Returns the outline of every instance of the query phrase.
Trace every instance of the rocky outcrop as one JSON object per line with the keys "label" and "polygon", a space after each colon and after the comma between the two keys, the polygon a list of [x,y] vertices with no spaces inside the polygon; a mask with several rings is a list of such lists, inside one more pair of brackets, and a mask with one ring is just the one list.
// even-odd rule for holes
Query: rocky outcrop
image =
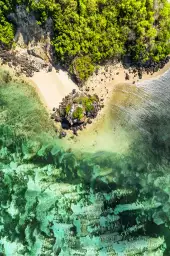
{"label": "rocky outcrop", "polygon": [[14,24],[16,28],[16,32],[14,40],[15,44],[15,49],[5,49],[0,44],[0,59],[2,60],[2,64],[7,64],[15,69],[18,74],[24,74],[28,77],[32,77],[34,73],[44,69],[48,72],[52,71],[52,66],[55,62],[54,52],[52,47],[50,38],[52,37],[53,33],[53,26],[51,17],[43,24],[43,27],[39,25],[37,21],[33,12],[27,12],[25,5],[21,5],[16,8],[15,12],[9,14],[8,19]]}
{"label": "rocky outcrop", "polygon": [[27,50],[19,51],[21,52],[16,51],[12,51],[0,50],[0,59],[2,60],[2,64],[7,64],[15,69],[17,73],[21,74],[25,74],[28,77],[32,77],[34,73],[34,72],[38,72],[43,69],[46,69],[48,72],[51,71],[51,64],[50,64],[38,57],[33,56],[27,53]]}
{"label": "rocky outcrop", "polygon": [[164,67],[170,60],[170,58],[168,55],[166,58],[158,62],[150,61],[149,61],[144,64],[143,65],[139,63],[133,67],[133,66],[129,69],[129,73],[137,74],[140,80],[141,78],[142,80],[143,74],[144,73],[151,74],[151,75],[153,74]]}
{"label": "rocky outcrop", "polygon": [[[78,135],[77,131],[79,130],[83,130],[86,126],[88,124],[92,123],[92,119],[96,118],[98,113],[103,106],[103,103],[101,106],[99,99],[97,95],[88,95],[84,93],[80,92],[76,92],[75,88],[70,94],[63,99],[58,109],[54,108],[51,117],[53,119],[57,122],[61,123],[62,128],[68,130],[72,130],[72,131],[74,135]],[[62,130],[60,137],[65,137],[65,133],[64,134]]]}

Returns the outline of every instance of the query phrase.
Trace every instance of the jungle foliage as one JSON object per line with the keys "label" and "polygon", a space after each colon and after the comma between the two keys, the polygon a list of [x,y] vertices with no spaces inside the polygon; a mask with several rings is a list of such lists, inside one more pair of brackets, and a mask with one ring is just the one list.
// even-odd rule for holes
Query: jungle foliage
{"label": "jungle foliage", "polygon": [[28,12],[33,11],[37,19],[38,24],[43,25],[48,18],[52,18],[54,31],[53,44],[58,61],[67,68],[78,77],[81,82],[85,81],[94,70],[94,66],[109,60],[114,60],[120,58],[126,54],[131,55],[134,61],[142,63],[150,60],[158,62],[166,57],[170,52],[170,3],[166,0],[113,0],[48,0],[42,0],[36,1],[34,0],[24,1],[0,0],[0,40],[3,44],[10,45],[14,36],[14,27],[7,18],[9,13],[15,10],[16,6],[20,4],[25,4]]}

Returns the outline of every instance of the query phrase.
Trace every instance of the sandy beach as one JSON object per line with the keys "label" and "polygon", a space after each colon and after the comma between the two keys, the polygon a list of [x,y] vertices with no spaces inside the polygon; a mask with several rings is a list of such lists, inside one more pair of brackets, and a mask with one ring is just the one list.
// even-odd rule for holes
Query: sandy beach
{"label": "sandy beach", "polygon": [[[24,81],[29,82],[34,87],[47,111],[51,114],[54,107],[58,107],[63,98],[69,94],[74,89],[83,91],[83,92],[91,94],[97,94],[99,98],[103,100],[104,108],[98,113],[97,117],[93,120],[92,124],[88,124],[86,128],[82,131],[78,132],[79,136],[73,136],[72,131],[67,131],[67,136],[62,139],[62,143],[66,149],[71,148],[77,150],[81,149],[82,150],[94,152],[98,148],[102,148],[106,151],[112,147],[112,148],[116,145],[117,149],[120,145],[114,141],[114,145],[105,144],[106,139],[108,141],[110,140],[106,138],[106,129],[108,134],[112,132],[108,130],[109,111],[109,107],[112,100],[113,93],[117,91],[117,86],[122,85],[125,91],[128,85],[128,89],[133,90],[138,87],[137,85],[141,82],[152,79],[157,79],[169,69],[170,69],[170,61],[165,66],[165,67],[152,75],[144,73],[142,79],[139,79],[138,76],[128,72],[128,70],[123,67],[121,63],[114,65],[109,65],[106,67],[102,67],[98,70],[98,74],[94,73],[85,84],[82,88],[79,89],[77,85],[71,80],[66,71],[59,70],[57,73],[53,67],[52,72],[48,72],[44,70],[34,73],[34,76],[30,78],[26,78],[25,76],[21,76]],[[4,68],[15,74],[14,70],[10,68],[6,65],[3,65],[3,69]],[[124,79],[127,72],[129,76],[129,80]],[[54,124],[60,129],[60,125],[57,123]],[[124,149],[125,149],[129,146],[123,145]],[[120,132],[117,135],[118,138]]]}
{"label": "sandy beach", "polygon": [[[138,76],[128,72],[128,70],[123,67],[121,63],[114,65],[109,65],[106,67],[101,67],[98,72],[98,74],[94,73],[80,90],[87,93],[92,94],[96,94],[103,99],[104,107],[98,114],[98,116],[93,120],[92,124],[88,124],[86,128],[82,131],[78,132],[80,136],[73,136],[72,131],[67,131],[67,137],[62,139],[62,141],[66,148],[70,147],[79,150],[80,148],[83,150],[93,151],[94,153],[96,147],[101,147],[101,145],[104,145],[105,137],[105,133],[104,131],[108,129],[107,121],[105,120],[109,119],[107,114],[110,103],[114,90],[119,85],[124,85],[124,87],[129,86],[133,89],[137,88],[138,83],[142,82],[146,80],[154,79],[158,78],[167,71],[170,67],[170,62],[168,62],[164,68],[153,74],[145,74],[144,72],[142,79],[139,79]],[[67,95],[74,89],[79,90],[78,86],[70,79],[67,73],[61,70],[58,72],[53,68],[52,72],[41,71],[37,73],[35,73],[31,80],[38,92],[41,99],[50,113],[54,107],[58,107],[63,98]],[[104,150],[110,149],[111,145],[105,145],[105,148],[102,149]],[[129,80],[124,79],[127,72],[129,75]],[[123,148],[126,148],[125,144]]]}
{"label": "sandy beach", "polygon": [[[127,84],[127,86],[132,85],[136,85],[141,82],[152,79],[157,79],[169,69],[170,69],[170,60],[164,67],[164,68],[152,74],[143,73],[142,79],[139,79],[138,76],[128,72],[128,70],[124,68],[122,64],[120,63],[116,65],[108,65],[106,69],[106,67],[101,67],[99,70],[97,75],[94,73],[92,77],[91,76],[83,88],[85,92],[88,88],[90,94],[96,94],[101,98],[103,98],[103,101],[105,105],[108,99],[109,100],[112,95],[112,92],[117,84]],[[127,72],[129,76],[129,80],[125,79],[126,74]]]}
{"label": "sandy beach", "polygon": [[[99,70],[97,75],[94,73],[89,79],[86,83],[81,90],[87,93],[92,94],[97,94],[101,98],[103,98],[104,105],[106,105],[112,94],[112,91],[117,84],[125,84],[130,85],[150,79],[157,78],[165,72],[170,68],[170,62],[165,65],[165,67],[152,75],[143,73],[143,78],[139,80],[138,76],[133,74],[129,74],[127,70],[123,67],[121,63],[114,65],[109,65],[106,67],[101,67]],[[66,71],[59,70],[59,73],[53,68],[52,72],[47,72],[43,70],[34,74],[34,76],[30,79],[36,86],[41,98],[49,111],[51,112],[54,107],[58,107],[63,98],[67,95],[74,89],[79,90],[78,86],[74,83],[68,75]],[[125,80],[125,76],[127,72],[129,75],[129,80]]]}
{"label": "sandy beach", "polygon": [[52,72],[46,72],[44,69],[43,71],[34,73],[34,76],[30,79],[36,86],[39,92],[41,98],[50,112],[54,107],[58,107],[63,98],[67,95],[74,89],[78,89],[77,85],[70,79],[67,73],[61,70],[58,72],[53,68]]}

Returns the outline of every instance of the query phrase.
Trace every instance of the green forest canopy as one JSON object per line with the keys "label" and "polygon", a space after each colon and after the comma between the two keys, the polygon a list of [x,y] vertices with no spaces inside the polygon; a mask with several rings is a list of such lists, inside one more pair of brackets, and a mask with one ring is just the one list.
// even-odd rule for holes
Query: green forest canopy
{"label": "green forest canopy", "polygon": [[90,74],[94,71],[94,66],[109,59],[119,58],[125,54],[130,54],[136,62],[144,63],[149,60],[158,62],[166,57],[170,52],[170,3],[166,0],[41,0],[37,1],[33,0],[26,1],[16,0],[0,0],[0,40],[3,44],[11,46],[15,32],[15,27],[10,22],[7,17],[10,12],[15,11],[17,5],[21,4],[25,4],[29,12],[33,11],[39,24],[43,26],[46,20],[51,17],[53,21],[54,32],[54,36],[52,40],[56,55],[58,60],[73,73],[77,73],[82,81],[86,80]]}

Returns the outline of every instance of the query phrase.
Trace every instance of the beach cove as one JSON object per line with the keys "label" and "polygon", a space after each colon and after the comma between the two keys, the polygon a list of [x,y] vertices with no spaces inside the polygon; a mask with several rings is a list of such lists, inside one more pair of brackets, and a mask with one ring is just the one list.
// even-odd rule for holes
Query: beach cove
{"label": "beach cove", "polygon": [[[45,108],[46,111],[49,116],[49,121],[53,109],[58,107],[64,97],[71,93],[74,88],[77,91],[83,92],[91,95],[95,94],[102,98],[102,102],[105,106],[99,112],[96,118],[92,120],[92,124],[88,124],[84,130],[78,132],[78,136],[74,136],[71,131],[66,131],[68,135],[60,140],[60,146],[67,150],[72,150],[78,152],[90,152],[105,151],[118,152],[121,154],[127,151],[132,142],[137,135],[135,129],[133,132],[133,136],[129,136],[129,131],[130,127],[127,126],[128,121],[121,123],[120,118],[121,114],[136,108],[140,108],[147,97],[148,97],[141,87],[140,85],[156,81],[162,77],[170,68],[170,62],[168,62],[164,68],[152,74],[143,73],[143,77],[139,80],[137,76],[132,73],[129,74],[129,81],[125,78],[128,71],[120,64],[100,67],[98,74],[94,73],[88,80],[83,87],[78,87],[76,83],[73,82],[66,71],[53,69],[50,73],[43,70],[39,72],[35,72],[33,77],[29,78],[22,75],[16,79],[20,79],[31,85]],[[1,66],[15,76],[15,71],[7,66],[3,65]],[[59,123],[52,121],[54,128],[57,127],[57,130],[61,129]],[[125,120],[124,116],[121,120]]]}
{"label": "beach cove", "polygon": [[[108,72],[105,71],[106,67],[101,67],[98,72],[98,74],[93,74],[82,88],[77,86],[71,79],[66,72],[60,70],[58,72],[53,68],[52,72],[41,71],[35,74],[31,79],[38,94],[41,100],[49,113],[51,115],[53,107],[58,107],[63,98],[73,91],[73,89],[80,90],[91,95],[96,94],[103,99],[104,108],[98,113],[97,117],[93,120],[92,124],[88,124],[86,128],[82,131],[79,131],[78,136],[73,136],[71,131],[69,131],[66,137],[61,140],[61,143],[65,149],[72,149],[77,151],[82,150],[82,151],[95,152],[99,150],[110,151],[116,151],[119,149],[121,153],[128,149],[131,139],[127,138],[125,130],[123,127],[124,125],[120,124],[118,129],[114,128],[112,115],[117,122],[119,118],[116,109],[119,105],[123,108],[128,108],[128,106],[135,106],[142,103],[140,84],[146,81],[151,81],[160,78],[170,67],[170,62],[168,62],[164,68],[153,74],[143,74],[143,78],[139,80],[137,76],[129,73],[129,80],[124,79],[128,69],[123,68],[122,64],[112,65],[107,67]],[[115,121],[115,127],[118,124]]]}

